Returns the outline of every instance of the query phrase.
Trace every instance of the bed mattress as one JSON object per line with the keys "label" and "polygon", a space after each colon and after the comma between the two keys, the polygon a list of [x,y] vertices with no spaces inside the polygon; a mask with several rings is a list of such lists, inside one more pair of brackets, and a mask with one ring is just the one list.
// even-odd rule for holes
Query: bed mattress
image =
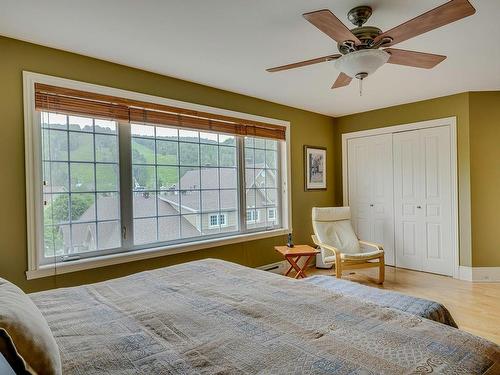
{"label": "bed mattress", "polygon": [[373,303],[383,307],[395,309],[448,325],[455,328],[458,328],[457,324],[445,306],[437,302],[377,288],[363,285],[353,282],[329,276],[316,275],[302,280],[303,281],[326,289],[341,294],[357,298],[363,301]]}
{"label": "bed mattress", "polygon": [[500,349],[496,344],[451,327],[401,311],[385,308],[308,283],[218,260],[207,259],[135,274],[127,277],[94,284],[35,293],[30,296],[47,320],[59,346],[64,374],[328,374],[355,374],[490,373],[498,373],[500,364]]}

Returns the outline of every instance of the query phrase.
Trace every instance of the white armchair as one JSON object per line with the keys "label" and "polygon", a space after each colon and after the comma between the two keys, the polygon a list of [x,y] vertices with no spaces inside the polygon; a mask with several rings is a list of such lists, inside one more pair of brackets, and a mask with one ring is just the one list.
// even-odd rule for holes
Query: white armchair
{"label": "white armchair", "polygon": [[343,270],[373,267],[379,267],[379,276],[378,283],[383,284],[385,276],[384,251],[382,245],[360,240],[357,237],[351,225],[351,215],[349,207],[334,207],[322,208],[314,207],[312,210],[312,219],[314,234],[312,237],[313,241],[321,250],[321,260],[323,264],[328,265],[332,264],[335,265],[336,277],[341,278]]}

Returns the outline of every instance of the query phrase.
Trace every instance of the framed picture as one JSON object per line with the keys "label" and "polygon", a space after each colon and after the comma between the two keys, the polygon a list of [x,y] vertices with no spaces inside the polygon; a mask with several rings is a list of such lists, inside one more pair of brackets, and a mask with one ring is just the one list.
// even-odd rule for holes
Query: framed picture
{"label": "framed picture", "polygon": [[305,145],[304,148],[304,156],[305,178],[305,191],[314,190],[326,190],[326,148],[321,147],[317,147]]}

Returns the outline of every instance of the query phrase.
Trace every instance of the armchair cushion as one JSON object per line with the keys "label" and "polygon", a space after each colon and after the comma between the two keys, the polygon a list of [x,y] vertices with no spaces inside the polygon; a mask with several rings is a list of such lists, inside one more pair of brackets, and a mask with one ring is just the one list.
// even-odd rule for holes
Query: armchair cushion
{"label": "armchair cushion", "polygon": [[[365,261],[367,260],[379,258],[384,252],[383,250],[377,250],[373,251],[367,252],[362,253],[352,254],[341,253],[341,259],[343,260],[356,261]],[[327,256],[325,257],[324,258],[324,262],[327,263],[334,263],[335,261],[335,256]]]}
{"label": "armchair cushion", "polygon": [[322,243],[333,246],[338,249],[344,254],[357,254],[361,252],[359,242],[350,223],[350,211],[349,207],[340,207],[318,208],[314,207],[312,212],[313,228],[318,240]]}

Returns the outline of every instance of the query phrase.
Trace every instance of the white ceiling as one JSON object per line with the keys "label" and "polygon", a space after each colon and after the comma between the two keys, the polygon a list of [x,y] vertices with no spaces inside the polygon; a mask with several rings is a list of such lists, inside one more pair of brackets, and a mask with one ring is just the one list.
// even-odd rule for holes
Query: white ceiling
{"label": "white ceiling", "polygon": [[332,62],[273,74],[265,72],[266,68],[335,53],[338,49],[333,41],[305,20],[300,14],[328,7],[349,26],[346,16],[349,9],[358,5],[371,5],[375,12],[367,24],[386,30],[444,3],[445,0],[245,0],[84,0],[0,0],[0,34],[11,37],[151,71],[328,115],[337,116],[466,91],[500,89],[500,43],[499,0],[471,0],[478,12],[474,15],[397,45],[400,48],[447,55],[448,59],[432,70],[418,69],[387,64],[364,82],[364,95],[360,98],[356,82],[345,88],[334,90],[329,89],[338,74]]}

